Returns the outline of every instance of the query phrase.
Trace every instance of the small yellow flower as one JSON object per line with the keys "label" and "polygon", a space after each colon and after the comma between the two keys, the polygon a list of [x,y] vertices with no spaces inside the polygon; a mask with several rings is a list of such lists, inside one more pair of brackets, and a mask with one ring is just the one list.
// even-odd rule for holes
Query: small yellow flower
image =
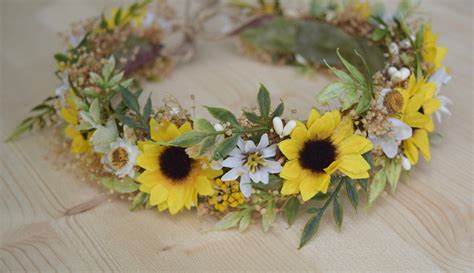
{"label": "small yellow flower", "polygon": [[360,14],[362,18],[367,19],[371,16],[371,8],[369,2],[370,1],[366,1],[360,2],[361,1],[356,1],[353,6],[353,9]]}
{"label": "small yellow flower", "polygon": [[[139,190],[150,194],[150,205],[157,205],[160,211],[168,209],[171,214],[176,214],[184,208],[190,209],[194,205],[198,205],[198,195],[211,195],[215,192],[212,187],[212,183],[214,179],[222,174],[222,170],[215,170],[211,169],[206,159],[194,159],[189,157],[184,148],[178,147],[164,146],[151,141],[139,144],[143,151],[137,160],[137,164],[146,170],[136,180],[142,184]],[[155,141],[168,142],[183,134],[192,130],[191,124],[187,122],[178,128],[175,124],[166,120],[159,124],[153,119],[150,121],[151,139]]]}
{"label": "small yellow flower", "polygon": [[217,211],[222,212],[226,211],[229,207],[234,208],[244,203],[245,202],[245,198],[241,191],[240,192],[239,182],[234,180],[232,181],[223,181],[220,179],[216,179],[214,185],[215,193],[208,200],[208,204],[213,206]]}
{"label": "small yellow flower", "polygon": [[74,128],[79,124],[79,112],[77,107],[73,99],[75,96],[74,92],[71,91],[69,95],[67,96],[66,101],[66,105],[62,107],[60,111],[60,115],[63,119],[68,125],[65,130],[65,135],[72,139],[72,141],[70,149],[72,153],[77,154],[81,154],[86,152],[90,150],[90,146],[88,140],[83,136],[81,132]]}
{"label": "small yellow flower", "polygon": [[306,124],[300,123],[291,134],[291,138],[283,141],[279,144],[279,148],[288,160],[281,171],[280,176],[285,179],[281,192],[283,195],[287,195],[300,193],[304,201],[307,201],[319,192],[326,193],[330,182],[330,176],[338,170],[347,176],[353,179],[357,179],[368,178],[370,166],[363,157],[362,155],[372,149],[372,144],[368,139],[354,134],[352,120],[348,117],[341,118],[340,112],[336,110],[322,115],[317,111],[312,109]]}
{"label": "small yellow flower", "polygon": [[419,155],[418,151],[419,149],[426,160],[430,160],[430,145],[428,136],[428,132],[432,132],[434,129],[434,123],[431,115],[436,112],[441,106],[440,100],[435,97],[436,85],[434,82],[427,82],[423,79],[417,81],[415,77],[411,75],[409,82],[409,87],[405,90],[401,90],[404,100],[403,110],[401,116],[401,120],[413,129],[412,137],[403,141],[403,149],[405,154],[412,165],[417,163]]}
{"label": "small yellow flower", "polygon": [[423,35],[422,52],[422,57],[425,62],[429,65],[428,70],[428,74],[431,74],[441,68],[443,65],[442,63],[447,53],[448,49],[445,47],[437,46],[437,41],[438,35],[433,33],[430,25],[426,25],[424,29]]}

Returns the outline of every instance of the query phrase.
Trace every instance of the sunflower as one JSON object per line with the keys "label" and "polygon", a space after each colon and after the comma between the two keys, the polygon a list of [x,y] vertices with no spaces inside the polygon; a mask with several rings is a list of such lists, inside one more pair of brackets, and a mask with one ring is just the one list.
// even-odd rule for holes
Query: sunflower
{"label": "sunflower", "polygon": [[72,139],[71,145],[70,149],[72,153],[77,154],[81,154],[89,151],[90,147],[87,138],[80,131],[75,128],[79,123],[79,112],[77,107],[73,99],[75,96],[74,92],[70,92],[69,96],[67,96],[66,101],[67,106],[63,106],[60,111],[60,115],[63,119],[68,125],[65,130],[65,135]]}
{"label": "sunflower", "polygon": [[[198,201],[198,195],[212,195],[214,192],[212,186],[213,180],[222,174],[222,170],[213,170],[209,165],[206,159],[196,159],[189,157],[184,148],[169,146],[165,146],[151,142],[140,143],[143,153],[137,158],[137,165],[145,169],[145,170],[136,180],[141,183],[140,190],[150,194],[150,205],[157,205],[159,210],[162,211],[168,208],[171,214],[176,214],[185,207],[189,210],[192,205],[197,205]],[[188,121],[178,128],[175,124],[166,120],[159,124],[153,119],[150,121],[151,139],[155,141],[166,142],[171,141],[182,134],[192,130],[191,124]]]}
{"label": "sunflower", "polygon": [[408,88],[405,90],[400,90],[404,100],[403,110],[401,114],[401,120],[413,129],[412,137],[402,142],[404,153],[412,165],[417,163],[419,155],[418,151],[419,149],[426,160],[430,160],[430,147],[428,133],[434,131],[434,125],[432,115],[434,113],[441,107],[441,101],[435,97],[436,85],[434,82],[427,82],[423,79],[418,81],[414,76],[411,76],[409,82]]}
{"label": "sunflower", "polygon": [[290,139],[282,141],[279,145],[280,150],[288,160],[281,171],[280,176],[285,179],[281,192],[284,196],[300,192],[304,201],[307,201],[319,192],[326,193],[330,182],[330,176],[338,170],[347,176],[353,179],[359,179],[368,178],[370,166],[363,157],[362,155],[372,149],[372,144],[368,139],[354,134],[352,120],[348,117],[341,118],[340,112],[336,110],[324,114],[322,117],[319,112],[313,109],[310,114],[306,124],[299,123],[292,133]]}
{"label": "sunflower", "polygon": [[438,38],[436,34],[432,33],[430,24],[424,27],[423,37],[422,50],[421,54],[424,61],[429,64],[428,72],[430,74],[439,69],[443,66],[442,62],[446,55],[448,51],[446,47],[437,46],[437,38]]}

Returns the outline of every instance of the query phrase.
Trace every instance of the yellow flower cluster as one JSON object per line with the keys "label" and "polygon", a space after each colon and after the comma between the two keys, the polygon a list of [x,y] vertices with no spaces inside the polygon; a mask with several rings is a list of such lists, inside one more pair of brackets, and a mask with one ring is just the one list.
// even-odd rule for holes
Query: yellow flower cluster
{"label": "yellow flower cluster", "polygon": [[230,207],[234,208],[241,204],[245,203],[245,198],[240,191],[239,183],[236,181],[222,181],[221,179],[217,179],[214,184],[215,194],[208,200],[208,204],[214,206],[215,209],[220,212],[224,212]]}

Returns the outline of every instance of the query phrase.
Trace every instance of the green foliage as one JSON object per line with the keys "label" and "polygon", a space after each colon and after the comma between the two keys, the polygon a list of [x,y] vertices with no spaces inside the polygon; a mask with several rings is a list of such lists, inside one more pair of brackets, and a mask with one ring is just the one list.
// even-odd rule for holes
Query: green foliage
{"label": "green foliage", "polygon": [[357,182],[353,180],[346,180],[346,184],[345,185],[348,198],[351,204],[357,212],[357,209],[359,201],[359,195],[357,190],[355,186],[353,184]]}
{"label": "green foliage", "polygon": [[[149,96],[145,105],[145,106],[142,112],[138,99],[141,93],[141,91],[134,94],[128,89],[124,87],[120,86],[119,88],[122,99],[122,101],[117,110],[119,110],[114,114],[119,121],[128,126],[135,129],[141,129],[145,131],[149,136],[150,132],[149,121],[152,109],[151,97]],[[127,108],[132,114],[133,112],[133,117],[125,114],[127,114]]]}
{"label": "green foliage", "polygon": [[370,186],[368,200],[368,207],[370,207],[384,190],[386,185],[387,177],[386,172],[384,168],[382,168],[375,174],[371,181]]}
{"label": "green foliage", "polygon": [[338,196],[335,196],[332,203],[333,203],[333,207],[332,209],[334,221],[335,221],[336,225],[340,231],[342,225],[343,219],[343,208],[340,203],[339,198]]}
{"label": "green foliage", "polygon": [[20,137],[25,133],[34,129],[34,128],[38,128],[42,129],[48,124],[56,113],[54,106],[54,101],[58,98],[54,97],[48,97],[40,104],[32,108],[31,111],[33,115],[21,121],[20,123],[14,130],[5,140],[5,142],[8,142],[16,140]]}
{"label": "green foliage", "polygon": [[385,170],[387,178],[387,180],[391,186],[391,191],[394,192],[396,191],[396,188],[401,175],[402,167],[401,159],[398,157],[399,158],[389,159],[387,160],[385,166]]}
{"label": "green foliage", "polygon": [[283,180],[282,178],[281,178],[277,175],[270,174],[269,177],[269,182],[268,184],[260,183],[253,183],[253,187],[264,191],[267,191],[272,190],[270,191],[276,190],[280,190],[282,186]]}
{"label": "green foliage", "polygon": [[120,193],[131,193],[136,191],[139,189],[140,185],[134,182],[134,180],[128,177],[122,178],[124,179],[119,179],[115,177],[109,177],[107,178],[102,178],[101,181],[101,185],[115,192]]}
{"label": "green foliage", "polygon": [[291,227],[295,220],[300,207],[300,203],[297,197],[295,196],[293,196],[288,199],[284,208],[285,210],[285,214],[287,221],[288,225]]}
{"label": "green foliage", "polygon": [[133,199],[131,204],[129,208],[130,211],[134,211],[140,207],[145,206],[149,198],[149,194],[144,192],[139,192]]}
{"label": "green foliage", "polygon": [[268,202],[266,207],[265,208],[265,212],[262,216],[262,227],[264,232],[268,232],[272,224],[275,222],[276,216],[275,202],[272,200]]}
{"label": "green foliage", "polygon": [[258,108],[260,113],[260,116],[255,113],[251,112],[244,111],[244,115],[249,121],[257,126],[264,127],[262,128],[267,128],[267,131],[271,129],[273,117],[278,117],[282,115],[284,111],[284,106],[283,101],[278,105],[272,113],[270,113],[271,105],[271,100],[270,95],[266,87],[262,84],[261,84],[257,97]]}

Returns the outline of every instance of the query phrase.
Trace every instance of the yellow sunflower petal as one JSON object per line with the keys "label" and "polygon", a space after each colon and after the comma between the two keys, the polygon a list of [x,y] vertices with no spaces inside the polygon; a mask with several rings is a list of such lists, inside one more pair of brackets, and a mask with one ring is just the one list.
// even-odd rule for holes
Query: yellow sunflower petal
{"label": "yellow sunflower petal", "polygon": [[151,118],[149,123],[150,129],[151,139],[155,141],[160,141],[161,139],[160,140],[161,127],[159,123],[153,118]]}
{"label": "yellow sunflower petal", "polygon": [[298,126],[300,127],[296,127],[291,134],[291,139],[296,141],[301,144],[302,143],[309,139],[309,133],[305,126]]}
{"label": "yellow sunflower petal", "polygon": [[437,111],[441,106],[441,102],[439,99],[435,98],[431,98],[423,103],[423,108],[424,112],[426,115],[430,115]]}
{"label": "yellow sunflower petal", "polygon": [[288,195],[295,194],[299,192],[300,182],[301,180],[297,178],[297,179],[284,180],[283,185],[281,190],[281,194],[284,195]]}
{"label": "yellow sunflower petal", "polygon": [[209,167],[205,169],[201,172],[208,178],[213,179],[222,175],[223,174],[223,170],[221,169],[215,170],[210,167]]}
{"label": "yellow sunflower petal", "polygon": [[424,158],[428,161],[430,160],[430,145],[429,141],[428,134],[425,130],[415,130],[415,131],[411,139],[412,139],[414,145],[419,148]]}
{"label": "yellow sunflower petal", "polygon": [[308,117],[308,119],[306,123],[306,127],[309,128],[313,125],[315,121],[321,117],[321,114],[315,109],[311,109],[310,113]]}
{"label": "yellow sunflower petal", "polygon": [[351,118],[347,116],[345,116],[339,124],[339,125],[336,129],[331,137],[332,142],[337,145],[338,144],[344,140],[350,137],[354,132],[353,127],[353,123]]}
{"label": "yellow sunflower petal", "polygon": [[196,188],[199,194],[202,195],[212,195],[214,192],[211,183],[207,177],[203,176],[199,176],[196,181]]}
{"label": "yellow sunflower petal", "polygon": [[192,207],[194,199],[194,195],[198,196],[197,195],[197,192],[192,182],[191,184],[186,185],[185,190],[184,202],[184,206],[188,209],[189,209]]}
{"label": "yellow sunflower petal", "polygon": [[164,186],[160,184],[158,184],[154,187],[153,187],[150,193],[150,204],[154,206],[162,203],[166,201],[168,197],[168,193],[169,193],[168,189]]}
{"label": "yellow sunflower petal", "polygon": [[315,121],[309,129],[310,137],[313,138],[321,139],[325,139],[331,136],[331,135],[335,129],[339,124],[341,119],[340,113],[337,109],[333,111],[325,113],[322,117]]}
{"label": "yellow sunflower petal", "polygon": [[170,141],[176,138],[181,135],[181,133],[178,128],[174,123],[169,123],[169,124],[166,128],[166,132],[163,137],[164,137],[164,141]]}
{"label": "yellow sunflower petal", "polygon": [[75,125],[79,124],[78,113],[72,109],[70,108],[62,108],[60,112],[60,115],[68,124]]}
{"label": "yellow sunflower petal", "polygon": [[285,179],[295,179],[299,177],[302,171],[302,169],[297,159],[295,159],[287,162],[283,167],[281,172],[280,173],[280,177],[284,178]]}
{"label": "yellow sunflower petal", "polygon": [[278,146],[281,152],[284,154],[287,159],[292,160],[298,157],[299,151],[300,146],[297,141],[291,139],[287,139],[279,143]]}
{"label": "yellow sunflower petal", "polygon": [[324,169],[325,172],[330,175],[336,171],[339,165],[339,161],[337,160],[333,162],[330,165]]}
{"label": "yellow sunflower petal", "polygon": [[181,133],[182,134],[186,133],[187,132],[192,131],[192,127],[190,122],[186,122],[181,126],[180,126],[179,130]]}
{"label": "yellow sunflower petal", "polygon": [[185,189],[183,186],[176,186],[171,189],[167,200],[170,213],[173,215],[177,213],[184,207]]}
{"label": "yellow sunflower petal", "polygon": [[338,146],[338,148],[340,155],[359,154],[363,154],[373,149],[373,144],[367,139],[361,136],[357,135],[353,135],[341,142]]}
{"label": "yellow sunflower petal", "polygon": [[143,153],[137,158],[136,165],[137,165],[145,169],[150,171],[154,171],[158,169],[159,167],[159,158],[158,154],[150,153]]}
{"label": "yellow sunflower petal", "polygon": [[167,202],[162,202],[164,203],[159,204],[157,207],[160,212],[162,212],[166,210],[167,208],[168,210],[168,206]]}
{"label": "yellow sunflower petal", "polygon": [[136,180],[138,182],[152,188],[162,180],[163,180],[158,171],[150,171],[146,170],[141,174],[140,174]]}
{"label": "yellow sunflower petal", "polygon": [[403,116],[403,122],[404,122],[411,127],[418,128],[422,128],[427,125],[430,121],[431,120],[429,116],[423,114],[418,112],[410,112],[412,113],[407,113],[407,114]]}
{"label": "yellow sunflower petal", "polygon": [[338,167],[341,172],[353,179],[364,178],[368,178],[366,177],[353,177],[357,174],[365,173],[366,171],[370,169],[370,166],[364,158],[360,155],[345,155],[340,158],[340,163]]}
{"label": "yellow sunflower petal", "polygon": [[319,174],[317,175],[309,175],[304,178],[300,184],[300,190],[303,201],[306,201],[310,199],[319,192],[323,189],[326,188],[327,190],[327,184],[328,186],[330,180],[330,176],[327,174]]}
{"label": "yellow sunflower petal", "polygon": [[419,155],[418,150],[414,144],[412,140],[413,139],[409,139],[404,141],[403,142],[404,153],[410,162],[411,165],[415,165],[417,163]]}

